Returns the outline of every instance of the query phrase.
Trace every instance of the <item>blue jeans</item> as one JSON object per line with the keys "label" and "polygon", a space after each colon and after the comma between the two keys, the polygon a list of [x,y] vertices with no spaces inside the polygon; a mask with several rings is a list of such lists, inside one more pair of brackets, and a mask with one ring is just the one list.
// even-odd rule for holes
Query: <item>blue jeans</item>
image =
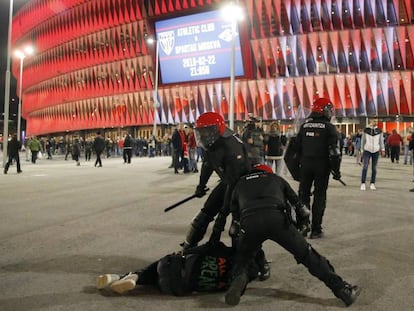
{"label": "blue jeans", "polygon": [[362,156],[363,166],[361,179],[361,183],[365,183],[366,179],[367,172],[370,160],[371,158],[372,160],[372,170],[370,183],[375,183],[377,171],[377,165],[379,157],[379,151],[374,153],[371,153],[367,151],[364,151]]}

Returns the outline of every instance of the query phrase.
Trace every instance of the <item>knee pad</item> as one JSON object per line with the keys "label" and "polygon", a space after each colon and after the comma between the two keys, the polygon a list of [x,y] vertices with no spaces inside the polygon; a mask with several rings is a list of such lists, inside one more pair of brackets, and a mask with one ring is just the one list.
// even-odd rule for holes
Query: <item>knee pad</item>
{"label": "knee pad", "polygon": [[212,219],[212,217],[201,211],[193,218],[193,219],[189,230],[186,237],[186,243],[191,246],[192,246],[198,243],[204,236],[208,226]]}

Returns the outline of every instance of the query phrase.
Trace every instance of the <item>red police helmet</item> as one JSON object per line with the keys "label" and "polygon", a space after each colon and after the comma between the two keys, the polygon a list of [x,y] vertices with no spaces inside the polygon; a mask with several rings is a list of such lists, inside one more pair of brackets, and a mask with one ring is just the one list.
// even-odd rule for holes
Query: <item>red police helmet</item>
{"label": "red police helmet", "polygon": [[317,98],[313,103],[311,109],[312,107],[312,112],[317,113],[318,113],[325,116],[330,119],[332,116],[333,112],[333,108],[334,108],[332,103],[329,99],[325,98]]}
{"label": "red police helmet", "polygon": [[212,146],[217,140],[217,139],[223,135],[226,129],[226,125],[223,116],[217,113],[213,112],[206,112],[199,117],[196,121],[195,127],[195,135],[197,143],[199,146],[206,150]]}
{"label": "red police helmet", "polygon": [[269,173],[274,173],[271,167],[267,165],[261,164],[256,164],[255,166],[254,164],[254,169],[262,171]]}

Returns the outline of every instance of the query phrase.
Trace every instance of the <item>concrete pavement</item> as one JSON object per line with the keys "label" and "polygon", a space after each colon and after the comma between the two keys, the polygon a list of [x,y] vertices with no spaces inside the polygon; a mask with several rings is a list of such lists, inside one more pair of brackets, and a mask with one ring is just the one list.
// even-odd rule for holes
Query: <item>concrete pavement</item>
{"label": "concrete pavement", "polygon": [[[121,158],[103,159],[103,168],[95,168],[92,161],[76,166],[74,161],[64,161],[61,156],[50,160],[39,160],[35,166],[26,161],[22,154],[22,174],[17,175],[15,166],[10,167],[8,175],[0,174],[0,311],[43,310],[220,310],[226,307],[222,293],[210,294],[196,294],[186,297],[161,296],[156,289],[139,289],[126,297],[98,291],[94,288],[95,276],[104,273],[121,273],[138,269],[165,255],[178,249],[192,218],[202,205],[205,198],[193,200],[165,214],[164,208],[192,194],[198,181],[198,174],[175,175],[168,167],[171,158],[132,158],[132,164],[124,164]],[[328,258],[338,273],[348,281],[360,285],[363,289],[360,298],[351,308],[355,310],[412,310],[414,303],[414,219],[413,194],[407,190],[414,187],[412,166],[390,163],[389,159],[380,159],[377,180],[377,191],[359,191],[361,167],[354,163],[355,158],[344,156],[342,174],[347,187],[331,179],[328,195],[328,205],[324,221],[325,239],[309,241],[319,252]],[[272,260],[272,276],[265,282],[250,283],[237,310],[340,310],[345,306],[318,280],[311,276],[303,266],[297,265],[293,257],[273,242],[265,242],[264,247],[268,258]],[[298,184],[287,177],[293,188],[297,189]],[[211,188],[217,180],[215,176],[208,184]],[[230,242],[225,232],[225,241]]]}

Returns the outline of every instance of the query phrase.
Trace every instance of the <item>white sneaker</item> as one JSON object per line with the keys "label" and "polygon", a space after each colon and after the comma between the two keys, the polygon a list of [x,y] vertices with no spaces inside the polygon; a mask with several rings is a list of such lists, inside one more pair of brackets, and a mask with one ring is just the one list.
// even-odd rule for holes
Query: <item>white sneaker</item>
{"label": "white sneaker", "polygon": [[133,289],[136,285],[136,281],[138,280],[138,275],[136,274],[130,273],[118,281],[113,282],[110,286],[111,289],[115,292],[122,294],[128,291]]}
{"label": "white sneaker", "polygon": [[366,186],[365,183],[362,183],[360,189],[361,191],[365,191],[366,190]]}
{"label": "white sneaker", "polygon": [[375,184],[373,183],[370,184],[370,189],[373,191],[377,190],[376,189]]}
{"label": "white sneaker", "polygon": [[120,279],[120,276],[116,274],[105,274],[97,277],[96,281],[96,285],[97,289],[102,289],[108,286],[112,283]]}

